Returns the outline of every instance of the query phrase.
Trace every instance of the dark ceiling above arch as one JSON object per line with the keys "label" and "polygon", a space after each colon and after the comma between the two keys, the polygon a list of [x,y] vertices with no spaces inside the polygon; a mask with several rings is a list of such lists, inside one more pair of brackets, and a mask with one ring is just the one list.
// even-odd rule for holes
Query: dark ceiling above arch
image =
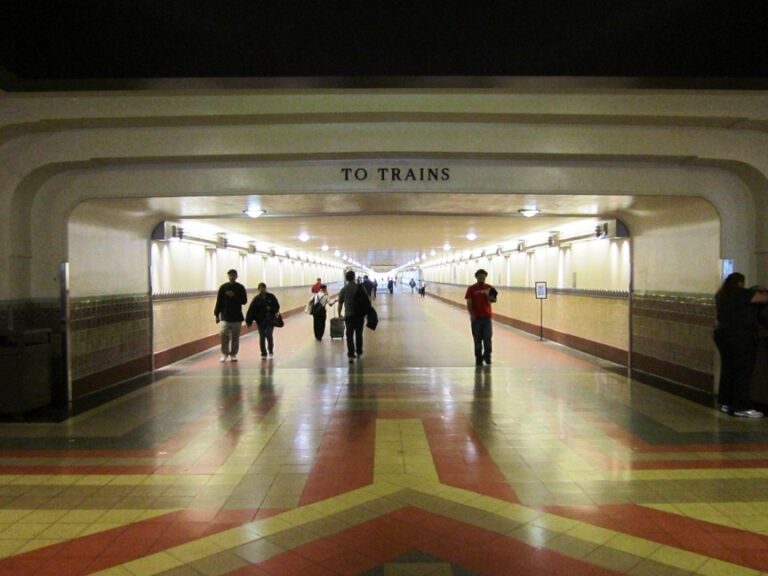
{"label": "dark ceiling above arch", "polygon": [[341,86],[372,86],[387,78],[391,84],[420,78],[432,85],[450,85],[467,78],[493,86],[502,78],[632,78],[637,85],[669,83],[705,88],[760,88],[768,76],[768,3],[760,1],[741,2],[685,0],[601,2],[556,2],[537,0],[474,4],[452,10],[449,5],[436,8],[434,3],[378,4],[371,8],[345,9],[342,5],[305,2],[299,10],[270,2],[165,0],[102,1],[66,0],[55,2],[6,2],[0,10],[0,90],[25,90],[139,88],[156,86],[158,80],[186,80],[188,86],[235,85],[249,79],[326,84],[329,78]]}

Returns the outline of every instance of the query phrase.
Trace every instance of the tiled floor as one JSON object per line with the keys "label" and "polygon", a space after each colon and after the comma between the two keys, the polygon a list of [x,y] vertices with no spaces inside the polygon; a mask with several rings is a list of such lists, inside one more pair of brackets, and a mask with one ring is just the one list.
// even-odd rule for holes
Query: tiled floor
{"label": "tiled floor", "polygon": [[60,424],[0,424],[0,574],[19,575],[321,575],[605,575],[668,576],[688,574],[735,576],[768,573],[768,421],[735,420],[710,409],[626,379],[601,362],[501,326],[495,326],[493,367],[474,368],[467,313],[431,299],[400,293],[376,300],[381,322],[376,332],[367,331],[363,360],[347,365],[344,341],[314,341],[309,316],[293,316],[277,334],[276,358],[262,362],[254,336],[244,339],[239,364],[220,364],[215,349],[174,366],[155,384]]}

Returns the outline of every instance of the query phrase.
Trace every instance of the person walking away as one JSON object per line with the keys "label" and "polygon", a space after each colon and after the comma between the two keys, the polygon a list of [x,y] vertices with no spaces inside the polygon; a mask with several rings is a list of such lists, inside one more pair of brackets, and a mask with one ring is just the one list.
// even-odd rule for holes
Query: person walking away
{"label": "person walking away", "polygon": [[374,278],[372,282],[372,300],[375,300],[377,296],[378,282],[376,278]]}
{"label": "person walking away", "polygon": [[374,296],[374,285],[367,275],[364,275],[362,284],[368,295],[369,299],[373,300]]}
{"label": "person walking away", "polygon": [[416,284],[415,280],[412,278],[411,277],[409,284],[411,288],[411,293],[414,293],[414,291]]}
{"label": "person walking away", "polygon": [[752,408],[750,394],[751,380],[756,357],[758,329],[758,305],[768,302],[768,293],[762,287],[744,288],[745,278],[743,274],[736,272],[728,275],[715,296],[716,314],[716,327],[714,331],[714,340],[721,357],[721,371],[719,383],[718,398],[721,411],[737,417],[762,418],[763,413]]}
{"label": "person walking away", "polygon": [[366,312],[365,299],[370,308],[370,299],[363,285],[358,285],[355,280],[355,273],[352,269],[345,273],[346,284],[338,294],[338,311],[340,316],[344,310],[348,357],[350,363],[354,363],[355,358],[363,355],[363,332]]}
{"label": "person walking away", "polygon": [[418,291],[421,298],[425,298],[426,288],[426,284],[424,281],[420,287]]}
{"label": "person walking away", "polygon": [[232,362],[236,362],[239,349],[239,340],[243,319],[242,306],[247,303],[247,295],[244,286],[237,282],[238,274],[236,270],[230,269],[227,273],[228,281],[220,286],[218,292],[214,310],[215,322],[220,325],[221,355],[220,362],[224,362],[229,358]]}
{"label": "person walking away", "polygon": [[322,286],[322,283],[321,278],[317,277],[316,281],[311,287],[311,292],[312,294],[316,294],[321,291],[320,290]]}
{"label": "person walking away", "polygon": [[267,355],[274,356],[274,341],[273,337],[274,325],[274,319],[280,309],[280,305],[278,300],[275,295],[267,291],[267,286],[263,282],[258,284],[257,288],[258,292],[251,302],[245,317],[246,324],[250,327],[254,321],[257,325],[259,336],[259,340],[261,355],[262,359],[266,359]]}
{"label": "person walking away", "polygon": [[393,295],[394,291],[394,285],[395,283],[393,279],[391,278],[389,278],[387,283],[387,287],[390,295]]}
{"label": "person walking away", "polygon": [[335,301],[331,301],[327,289],[327,285],[322,284],[319,292],[313,297],[312,304],[313,327],[316,340],[321,341],[324,335],[327,315],[327,306],[335,304]]}
{"label": "person walking away", "polygon": [[496,301],[497,290],[490,285],[485,283],[487,271],[480,269],[475,272],[476,283],[468,287],[465,294],[465,298],[470,318],[474,347],[475,361],[476,365],[491,364],[492,344],[492,309],[491,304]]}

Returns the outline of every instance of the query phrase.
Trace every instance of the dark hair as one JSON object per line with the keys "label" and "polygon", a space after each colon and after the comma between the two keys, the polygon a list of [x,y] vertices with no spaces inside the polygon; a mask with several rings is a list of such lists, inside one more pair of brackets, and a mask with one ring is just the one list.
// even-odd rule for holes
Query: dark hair
{"label": "dark hair", "polygon": [[354,270],[348,270],[345,274],[345,280],[347,281],[351,281],[355,279],[355,274]]}
{"label": "dark hair", "polygon": [[257,287],[257,289],[262,287],[262,285],[265,289],[267,287],[265,283],[264,282],[260,282]]}
{"label": "dark hair", "polygon": [[475,272],[474,276],[476,277],[481,274],[487,276],[488,276],[488,273],[483,269],[479,269]]}
{"label": "dark hair", "polygon": [[231,269],[227,271],[227,275],[233,274],[237,275],[237,271],[235,269]]}
{"label": "dark hair", "polygon": [[723,295],[733,291],[745,282],[745,276],[742,274],[737,272],[733,272],[726,277],[716,295],[715,298],[718,303]]}

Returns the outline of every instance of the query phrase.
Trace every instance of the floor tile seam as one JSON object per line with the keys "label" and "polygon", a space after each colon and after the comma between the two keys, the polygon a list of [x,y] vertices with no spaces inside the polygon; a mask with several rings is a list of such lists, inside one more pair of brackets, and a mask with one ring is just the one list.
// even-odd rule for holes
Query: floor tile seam
{"label": "floor tile seam", "polygon": [[[158,559],[165,559],[169,556],[175,559],[183,558],[190,559],[189,550],[193,551],[205,546],[211,546],[207,549],[210,554],[200,555],[193,560],[201,560],[223,552],[234,550],[242,546],[262,539],[269,540],[269,537],[321,520],[332,520],[334,516],[341,516],[344,512],[336,512],[323,515],[319,518],[310,518],[302,520],[297,523],[286,521],[285,517],[300,510],[294,509],[265,519],[252,522],[214,534],[191,540],[183,544],[165,549],[156,553],[144,556],[140,559],[142,564],[146,563],[153,564]],[[246,525],[248,530],[252,531],[253,537],[244,539],[238,543],[230,546],[218,544],[216,540],[223,541],[230,535],[240,532]],[[113,567],[112,570],[121,567],[131,570],[131,566],[137,566],[139,561],[135,560]],[[335,523],[341,531],[354,526],[346,520]],[[329,536],[319,534],[312,542],[325,538]],[[391,512],[382,512],[376,518],[384,517]],[[362,504],[349,505],[345,510],[352,509]],[[314,503],[301,508],[313,509]],[[282,526],[274,526],[278,521],[284,522]],[[280,555],[287,550],[283,549],[275,553]],[[357,524],[362,524],[370,520],[363,519]],[[369,503],[380,498],[372,498]],[[334,500],[339,497],[335,497],[328,500]]]}
{"label": "floor tile seam", "polygon": [[[626,538],[628,537],[645,546],[655,546],[659,549],[667,551],[671,554],[691,558],[702,564],[711,556],[706,556],[677,547],[640,537],[633,536],[594,524],[550,513],[540,513],[535,509],[516,504],[512,504],[499,500],[497,504],[510,508],[527,510],[533,513],[535,517],[526,522],[534,525],[548,520],[550,526],[540,526],[543,528],[557,533],[619,551],[632,554],[624,548],[614,548],[610,542],[620,537]],[[493,512],[488,512],[486,508],[473,506],[472,500],[465,502],[458,502],[451,500],[457,505],[487,512],[489,516],[494,516],[498,519],[515,519],[515,516],[500,515]],[[656,559],[654,561],[674,567],[679,565],[662,560]],[[734,569],[743,568],[741,565],[730,563],[725,560],[716,559],[734,567]],[[552,528],[550,524],[570,526],[566,529]],[[502,535],[512,537],[490,528],[485,528]],[[489,496],[482,498],[492,501],[497,499]],[[602,535],[598,541],[594,540],[597,533]],[[438,514],[440,512],[433,512],[427,508],[422,508],[426,511]],[[438,494],[436,498],[444,498]],[[420,507],[418,503],[412,506]],[[472,523],[471,519],[466,521]]]}

